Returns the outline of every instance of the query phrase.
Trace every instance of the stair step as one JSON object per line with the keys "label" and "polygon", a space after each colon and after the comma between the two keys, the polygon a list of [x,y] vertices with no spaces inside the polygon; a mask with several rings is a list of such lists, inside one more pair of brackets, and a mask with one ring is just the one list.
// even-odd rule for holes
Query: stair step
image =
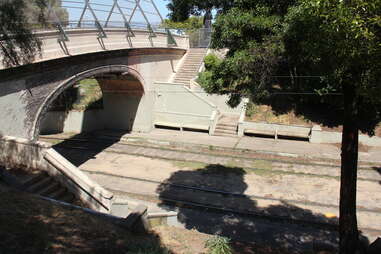
{"label": "stair step", "polygon": [[48,176],[38,182],[28,187],[27,188],[28,191],[35,193],[41,190],[42,189],[46,188],[53,180],[54,179]]}
{"label": "stair step", "polygon": [[61,186],[59,182],[55,181],[52,182],[52,183],[45,188],[44,188],[37,192],[37,194],[41,195],[42,196],[47,196],[52,193],[58,190]]}
{"label": "stair step", "polygon": [[199,68],[201,66],[202,62],[203,61],[199,61],[195,62],[186,62],[182,65],[181,65],[180,69],[189,68]]}
{"label": "stair step", "polygon": [[197,75],[197,72],[192,72],[194,73],[179,73],[177,77],[181,76],[186,77],[190,77],[188,76],[192,77]]}
{"label": "stair step", "polygon": [[218,136],[229,137],[237,137],[237,135],[235,134],[219,133],[214,133],[214,136]]}
{"label": "stair step", "polygon": [[235,131],[237,130],[237,126],[223,126],[217,125],[216,128],[216,130],[225,130],[227,131],[232,130],[230,131]]}
{"label": "stair step", "polygon": [[218,122],[217,126],[226,127],[232,127],[236,128],[238,125],[235,123],[237,122],[233,123],[224,123]]}
{"label": "stair step", "polygon": [[188,68],[182,68],[178,70],[178,73],[191,72],[198,72],[199,68],[199,67],[192,68],[186,67]]}
{"label": "stair step", "polygon": [[181,80],[188,80],[188,81],[196,77],[197,76],[180,76],[182,77],[177,77],[174,79]]}
{"label": "stair step", "polygon": [[235,130],[223,130],[219,129],[217,130],[216,128],[215,133],[230,134],[235,134],[238,132]]}
{"label": "stair step", "polygon": [[178,72],[178,76],[182,75],[185,76],[192,76],[197,75],[197,73],[195,70],[194,72],[184,73],[185,72],[179,73]]}
{"label": "stair step", "polygon": [[175,80],[181,80],[185,81],[189,81],[194,77],[176,77]]}
{"label": "stair step", "polygon": [[45,178],[46,176],[47,178],[47,174],[46,172],[42,172],[42,173],[35,174],[31,176],[21,184],[26,187],[27,187],[34,184],[39,181]]}

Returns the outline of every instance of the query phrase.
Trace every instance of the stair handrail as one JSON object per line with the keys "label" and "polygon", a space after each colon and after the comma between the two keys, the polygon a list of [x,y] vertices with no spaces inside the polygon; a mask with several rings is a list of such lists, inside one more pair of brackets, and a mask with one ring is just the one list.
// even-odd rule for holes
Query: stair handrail
{"label": "stair handrail", "polygon": [[[52,148],[46,150],[43,156],[44,159],[64,176],[68,180],[69,180],[83,193],[88,197],[86,198],[79,198],[84,201],[94,209],[98,211],[100,207],[104,207],[99,210],[110,211],[113,194],[105,189],[101,186],[92,180],[75,166],[67,160],[65,158]],[[71,188],[70,184],[66,181],[66,187]],[[95,201],[99,205],[94,205],[91,200]]]}
{"label": "stair handrail", "polygon": [[210,121],[211,121],[209,131],[209,135],[214,135],[215,130],[217,125],[220,113],[218,109],[214,110],[211,116]]}

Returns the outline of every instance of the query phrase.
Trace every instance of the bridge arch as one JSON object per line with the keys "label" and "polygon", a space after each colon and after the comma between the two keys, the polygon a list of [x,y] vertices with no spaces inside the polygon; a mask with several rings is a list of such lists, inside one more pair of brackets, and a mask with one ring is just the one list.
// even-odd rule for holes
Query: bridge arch
{"label": "bridge arch", "polygon": [[141,86],[141,90],[144,95],[146,88],[146,84],[144,79],[142,75],[138,71],[131,67],[126,65],[107,65],[105,66],[101,66],[78,73],[67,79],[60,84],[47,96],[41,104],[39,108],[35,119],[32,128],[33,140],[37,140],[39,135],[42,122],[48,111],[49,107],[58,97],[61,94],[67,89],[72,86],[76,83],[84,79],[93,77],[97,79],[98,78],[102,77],[106,74],[115,74],[124,76],[129,75],[138,80]]}

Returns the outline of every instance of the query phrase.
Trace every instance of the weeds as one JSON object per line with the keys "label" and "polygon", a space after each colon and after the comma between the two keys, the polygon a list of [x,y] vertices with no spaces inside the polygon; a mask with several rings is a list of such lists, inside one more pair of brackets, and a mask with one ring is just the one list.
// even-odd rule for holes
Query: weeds
{"label": "weeds", "polygon": [[206,241],[205,246],[208,250],[207,253],[210,254],[233,254],[232,249],[230,245],[230,239],[225,237],[219,236],[213,236]]}

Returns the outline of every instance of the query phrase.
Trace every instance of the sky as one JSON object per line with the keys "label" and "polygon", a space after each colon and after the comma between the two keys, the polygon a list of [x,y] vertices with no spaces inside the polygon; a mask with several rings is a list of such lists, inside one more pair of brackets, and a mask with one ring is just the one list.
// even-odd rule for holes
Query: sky
{"label": "sky", "polygon": [[[103,21],[107,19],[108,13],[112,7],[114,0],[90,0],[90,4],[96,15],[99,21]],[[62,0],[62,7],[64,7],[68,10],[69,14],[69,21],[78,21],[80,17],[85,1],[83,0]],[[140,4],[150,22],[154,24],[160,23],[160,18],[156,15],[154,15],[155,11],[153,6],[149,0],[140,0]],[[118,0],[118,2],[123,11],[127,16],[131,13],[134,6],[134,0]],[[163,18],[167,17],[169,11],[166,7],[168,0],[153,0],[158,8]],[[140,12],[136,12],[136,14],[131,22],[144,23],[144,17],[143,17]],[[119,22],[123,21],[122,16],[114,12],[110,20],[115,22]],[[90,11],[88,9],[85,14],[85,20],[94,20]]]}

